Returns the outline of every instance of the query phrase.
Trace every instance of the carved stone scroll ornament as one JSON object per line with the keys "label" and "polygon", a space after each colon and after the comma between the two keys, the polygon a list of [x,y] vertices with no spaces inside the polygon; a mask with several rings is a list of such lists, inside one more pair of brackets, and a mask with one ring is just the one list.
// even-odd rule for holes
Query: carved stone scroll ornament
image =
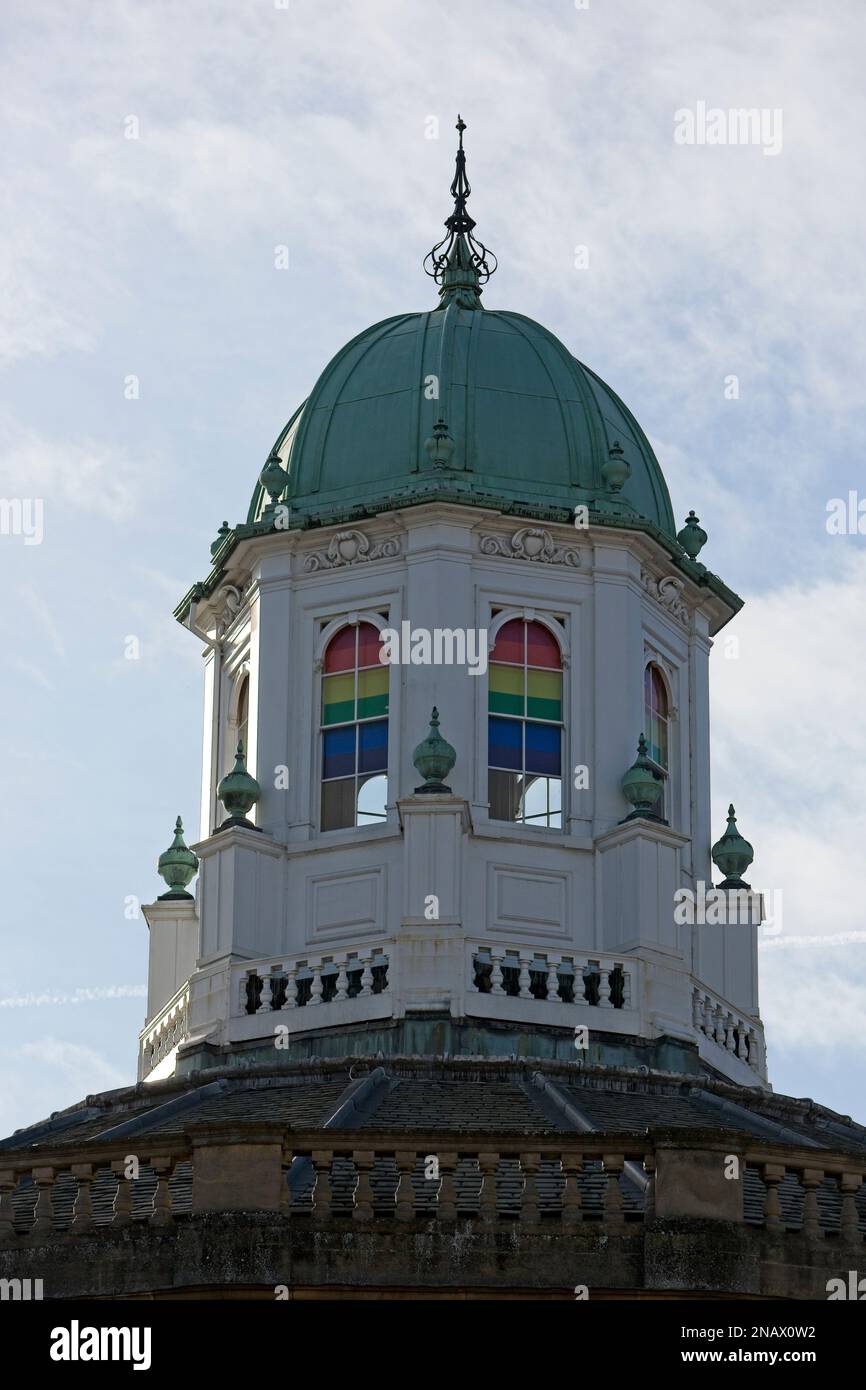
{"label": "carved stone scroll ornament", "polygon": [[486,535],[481,537],[480,548],[482,553],[489,556],[496,555],[551,564],[562,564],[576,568],[581,563],[579,553],[573,549],[557,545],[549,532],[542,528],[523,528],[509,537]]}
{"label": "carved stone scroll ornament", "polygon": [[225,584],[220,592],[219,598],[222,602],[222,608],[217,617],[216,626],[216,638],[220,641],[235,620],[246,602],[246,586],[240,588],[230,584]]}
{"label": "carved stone scroll ornament", "polygon": [[648,593],[679,622],[687,626],[690,619],[689,607],[681,598],[684,587],[683,581],[674,576],[664,576],[658,579],[642,570],[642,581]]}
{"label": "carved stone scroll ornament", "polygon": [[400,553],[400,543],[398,537],[388,537],[373,544],[362,532],[355,530],[343,530],[333,536],[327,549],[310,553],[305,559],[304,568],[306,572],[330,569],[378,559],[392,558]]}

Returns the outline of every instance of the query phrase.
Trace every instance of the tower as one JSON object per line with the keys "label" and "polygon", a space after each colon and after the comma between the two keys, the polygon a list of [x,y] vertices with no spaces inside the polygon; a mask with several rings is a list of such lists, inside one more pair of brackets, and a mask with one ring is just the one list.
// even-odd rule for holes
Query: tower
{"label": "tower", "polygon": [[201,826],[188,847],[181,819],[157,865],[168,889],[144,909],[150,933],[148,998],[137,1085],[96,1096],[0,1142],[0,1279],[44,1281],[47,1297],[470,1297],[822,1298],[855,1270],[866,1230],[866,1129],[810,1101],[771,1094],[758,1004],[756,956],[762,901],[742,879],[754,855],[733,813],[715,845],[710,828],[708,660],[713,639],[742,603],[698,558],[707,537],[693,511],[678,532],[662,472],[646,436],[618,396],[544,327],[520,314],[481,306],[496,259],[474,235],[460,121],[453,211],[425,265],[439,290],[436,308],[391,317],[361,333],[332,359],[269,451],[243,524],[220,527],[207,576],[188,590],[175,614],[204,649],[204,718]]}
{"label": "tower", "polygon": [[[338,352],[275,440],[243,523],[219,531],[208,576],[188,590],[175,615],[205,647],[205,720],[197,898],[162,900],[145,909],[151,933],[151,976],[139,1075],[154,1078],[224,1059],[230,1050],[271,1059],[276,1036],[289,1056],[394,1051],[574,1056],[578,1028],[586,1061],[667,1062],[764,1088],[767,1078],[756,974],[757,902],[741,923],[679,921],[677,893],[697,899],[711,886],[708,671],[711,642],[741,602],[697,557],[706,536],[693,513],[678,535],[663,474],[644,432],[614,391],[530,317],[481,305],[496,258],[474,237],[461,122],[447,232],[424,264],[439,290],[436,306],[377,322]],[[434,704],[455,757],[446,786],[420,785],[413,758]],[[218,795],[241,746],[235,776],[252,778],[248,817],[227,815]]]}

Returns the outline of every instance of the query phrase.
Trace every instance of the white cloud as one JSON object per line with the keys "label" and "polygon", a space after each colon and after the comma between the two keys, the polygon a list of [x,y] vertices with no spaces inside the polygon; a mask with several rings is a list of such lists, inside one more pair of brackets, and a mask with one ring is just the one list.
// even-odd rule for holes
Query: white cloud
{"label": "white cloud", "polygon": [[125,449],[107,441],[60,441],[46,438],[35,430],[21,426],[7,415],[0,420],[0,489],[2,495],[44,499],[44,533],[49,537],[53,527],[64,528],[67,508],[92,514],[113,522],[128,522],[135,518],[153,481],[153,462],[131,457]]}

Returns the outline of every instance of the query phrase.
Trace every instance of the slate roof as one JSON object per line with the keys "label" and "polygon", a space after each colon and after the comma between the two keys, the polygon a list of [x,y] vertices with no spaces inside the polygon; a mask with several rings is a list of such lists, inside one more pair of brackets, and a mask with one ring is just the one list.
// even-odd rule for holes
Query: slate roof
{"label": "slate roof", "polygon": [[[866,1128],[811,1102],[691,1076],[518,1059],[386,1057],[224,1067],[105,1093],[1,1141],[0,1151],[24,1148],[41,1152],[87,1144],[133,1121],[136,1135],[183,1135],[203,1125],[277,1124],[301,1130],[329,1125],[339,1105],[379,1068],[382,1084],[374,1087],[347,1126],[356,1130],[423,1131],[551,1135],[583,1127],[596,1132],[641,1133],[657,1128],[732,1131],[783,1144],[866,1152]],[[532,1079],[536,1073],[546,1078],[580,1117],[581,1123],[551,1101]]]}

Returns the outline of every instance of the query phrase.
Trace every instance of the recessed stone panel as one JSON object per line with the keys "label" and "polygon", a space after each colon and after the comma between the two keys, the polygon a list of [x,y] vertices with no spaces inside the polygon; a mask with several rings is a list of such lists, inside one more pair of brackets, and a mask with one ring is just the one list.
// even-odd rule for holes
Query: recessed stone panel
{"label": "recessed stone panel", "polygon": [[377,869],[373,871],[336,873],[309,878],[307,888],[309,940],[345,940],[369,936],[384,931],[384,870]]}
{"label": "recessed stone panel", "polygon": [[568,936],[568,893],[569,879],[566,874],[540,872],[534,869],[492,864],[488,868],[488,897],[487,926],[489,930],[513,933],[522,929],[531,931],[535,935],[563,939]]}

